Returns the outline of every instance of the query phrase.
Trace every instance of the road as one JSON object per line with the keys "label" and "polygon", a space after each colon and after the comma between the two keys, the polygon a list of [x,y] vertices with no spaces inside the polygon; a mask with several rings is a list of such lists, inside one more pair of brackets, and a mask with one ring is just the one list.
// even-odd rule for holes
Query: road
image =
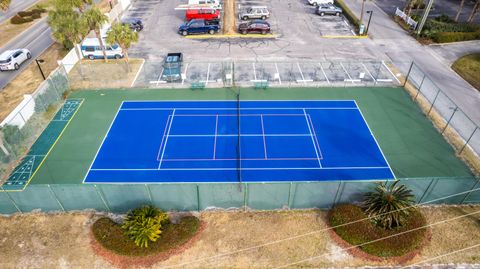
{"label": "road", "polygon": [[47,23],[46,17],[35,24],[31,26],[28,30],[19,35],[2,48],[0,48],[0,54],[6,50],[18,48],[26,48],[30,50],[32,54],[32,59],[27,61],[22,64],[19,70],[15,71],[8,71],[0,73],[0,91],[24,69],[28,66],[28,64],[44,52],[47,48],[51,46],[54,42],[51,35],[51,30]]}
{"label": "road", "polygon": [[450,66],[459,58],[467,54],[480,53],[480,40],[472,40],[474,41],[459,42],[434,45],[429,46],[432,50],[440,56],[446,65]]}
{"label": "road", "polygon": [[40,0],[12,0],[8,10],[6,11],[0,11],[0,23],[10,18],[16,14],[17,12],[22,11],[26,9],[34,4]]}

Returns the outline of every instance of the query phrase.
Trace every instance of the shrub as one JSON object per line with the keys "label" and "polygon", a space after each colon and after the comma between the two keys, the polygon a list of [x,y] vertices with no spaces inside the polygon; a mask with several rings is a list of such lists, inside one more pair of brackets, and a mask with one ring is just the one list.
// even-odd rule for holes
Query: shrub
{"label": "shrub", "polygon": [[457,42],[462,41],[475,40],[480,39],[480,31],[476,31],[478,32],[442,32],[436,33],[431,36],[432,40],[438,43],[442,43]]}
{"label": "shrub", "polygon": [[414,196],[411,190],[407,189],[405,185],[398,185],[399,181],[397,181],[388,187],[386,183],[381,183],[377,185],[374,191],[368,192],[364,195],[364,199],[365,213],[378,225],[383,228],[390,229],[400,226],[404,223],[407,216],[409,215],[411,207],[414,202]]}
{"label": "shrub", "polygon": [[34,20],[30,17],[23,18],[23,17],[16,15],[14,16],[10,19],[10,22],[13,24],[20,24],[27,23],[32,21]]}
{"label": "shrub", "polygon": [[127,216],[122,226],[127,236],[134,241],[137,246],[144,247],[148,247],[148,242],[155,242],[159,238],[162,231],[162,225],[163,225],[169,222],[168,215],[160,210],[152,206],[143,206],[143,207],[132,210]]}
{"label": "shrub", "polygon": [[[360,207],[353,205],[339,205],[332,209],[329,213],[328,219],[329,223],[340,237],[352,245],[357,245],[364,252],[380,257],[395,257],[407,254],[415,250],[421,245],[427,234],[425,226],[426,221],[422,214],[416,210],[412,210],[408,217],[407,217],[403,226],[392,229],[385,229],[374,225]],[[397,234],[401,235],[395,236]]]}
{"label": "shrub", "polygon": [[33,19],[37,19],[41,18],[41,14],[39,13],[33,13],[31,17]]}
{"label": "shrub", "polygon": [[455,23],[455,21],[451,19],[448,15],[444,14],[441,15],[433,19],[435,20],[435,21],[447,23]]}
{"label": "shrub", "polygon": [[22,17],[26,18],[24,17],[29,17],[33,15],[35,13],[32,11],[21,11],[17,13],[18,16]]}

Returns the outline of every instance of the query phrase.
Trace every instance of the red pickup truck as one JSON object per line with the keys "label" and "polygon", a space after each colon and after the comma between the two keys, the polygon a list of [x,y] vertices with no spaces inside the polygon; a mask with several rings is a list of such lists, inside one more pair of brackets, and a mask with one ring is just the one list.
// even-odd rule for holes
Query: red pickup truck
{"label": "red pickup truck", "polygon": [[189,21],[193,19],[197,19],[212,20],[219,19],[220,15],[220,11],[215,9],[189,9],[191,10],[186,10],[186,20]]}

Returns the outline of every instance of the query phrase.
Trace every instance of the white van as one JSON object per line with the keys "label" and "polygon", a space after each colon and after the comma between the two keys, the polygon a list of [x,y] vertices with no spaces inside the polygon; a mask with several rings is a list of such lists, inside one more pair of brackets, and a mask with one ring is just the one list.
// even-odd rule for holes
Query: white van
{"label": "white van", "polygon": [[220,0],[188,0],[188,5],[204,5],[213,6],[215,7],[220,6]]}
{"label": "white van", "polygon": [[308,0],[308,3],[311,5],[315,6],[329,4],[334,4],[334,0]]}
{"label": "white van", "polygon": [[[85,38],[81,45],[81,50],[84,57],[92,60],[95,59],[103,59],[104,57],[103,53],[100,46],[98,38]],[[124,57],[121,47],[117,44],[109,45],[103,40],[104,45],[107,58],[111,59],[112,58],[119,59]]]}

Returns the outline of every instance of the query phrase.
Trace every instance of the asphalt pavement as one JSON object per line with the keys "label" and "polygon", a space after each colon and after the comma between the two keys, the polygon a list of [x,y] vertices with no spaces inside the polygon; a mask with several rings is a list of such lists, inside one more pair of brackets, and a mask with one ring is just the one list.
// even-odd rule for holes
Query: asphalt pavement
{"label": "asphalt pavement", "polygon": [[50,46],[54,43],[51,34],[51,30],[47,23],[46,17],[40,20],[35,24],[12,40],[0,49],[0,54],[7,50],[21,48],[26,48],[30,50],[32,55],[32,59],[25,61],[21,66],[19,70],[13,71],[8,71],[0,72],[0,91],[35,59],[40,55]]}
{"label": "asphalt pavement", "polygon": [[8,10],[6,11],[0,11],[0,23],[14,16],[17,12],[22,11],[26,9],[34,4],[40,0],[12,0]]}

